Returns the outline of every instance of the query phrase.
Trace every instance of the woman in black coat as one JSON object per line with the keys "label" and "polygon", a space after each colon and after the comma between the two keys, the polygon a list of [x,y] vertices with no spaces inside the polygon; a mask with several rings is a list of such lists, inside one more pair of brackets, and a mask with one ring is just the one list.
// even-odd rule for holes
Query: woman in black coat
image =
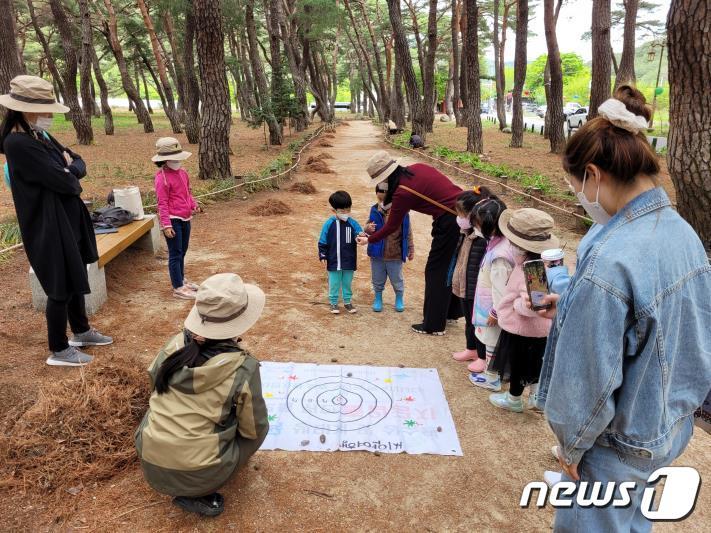
{"label": "woman in black coat", "polygon": [[[97,247],[90,215],[80,196],[82,189],[79,180],[86,175],[86,166],[79,155],[65,148],[46,131],[50,126],[53,112],[66,112],[70,110],[54,100],[52,84],[40,78],[22,75],[12,79],[10,94],[0,96],[0,104],[8,109],[0,128],[0,152],[6,155],[11,190],[24,247],[30,264],[48,298],[46,312],[49,346],[51,353],[46,364],[60,366],[80,366],[93,360],[76,347],[111,344],[112,339],[99,333],[89,326],[85,308],[84,295],[90,292],[86,266],[98,260]],[[67,319],[75,336],[70,340],[66,338]]]}

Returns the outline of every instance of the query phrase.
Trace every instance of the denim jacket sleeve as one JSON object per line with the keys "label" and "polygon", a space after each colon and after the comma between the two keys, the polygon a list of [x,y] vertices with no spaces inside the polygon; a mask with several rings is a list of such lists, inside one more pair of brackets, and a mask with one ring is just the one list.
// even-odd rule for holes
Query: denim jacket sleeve
{"label": "denim jacket sleeve", "polygon": [[628,303],[602,284],[587,278],[581,280],[572,288],[565,306],[566,310],[560,320],[554,361],[545,406],[546,417],[561,446],[564,460],[569,464],[577,464],[615,417],[615,404],[614,391],[620,387],[623,377],[622,371],[625,333],[630,327],[630,312]]}

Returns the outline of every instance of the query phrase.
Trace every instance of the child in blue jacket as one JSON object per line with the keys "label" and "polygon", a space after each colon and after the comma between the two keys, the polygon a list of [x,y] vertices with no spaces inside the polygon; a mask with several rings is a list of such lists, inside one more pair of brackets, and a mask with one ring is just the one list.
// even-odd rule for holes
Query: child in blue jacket
{"label": "child in blue jacket", "polygon": [[[368,255],[371,261],[371,271],[374,294],[373,311],[381,313],[383,304],[382,295],[388,277],[395,292],[395,311],[404,312],[404,281],[402,272],[403,263],[414,258],[414,246],[409,214],[405,214],[401,228],[379,242],[369,244],[367,250]],[[376,185],[376,195],[379,202],[372,206],[366,230],[367,233],[373,233],[380,230],[384,226],[388,216],[390,205],[385,205],[384,201],[387,193],[387,181]]]}
{"label": "child in blue jacket", "polygon": [[354,273],[357,268],[357,250],[356,237],[364,232],[361,227],[350,215],[352,200],[349,194],[345,191],[337,191],[328,198],[334,214],[323,225],[318,244],[319,260],[325,265],[328,272],[330,308],[332,314],[339,314],[338,301],[340,292],[342,292],[344,307],[350,313],[356,313],[357,309],[351,304],[352,294],[351,286]]}

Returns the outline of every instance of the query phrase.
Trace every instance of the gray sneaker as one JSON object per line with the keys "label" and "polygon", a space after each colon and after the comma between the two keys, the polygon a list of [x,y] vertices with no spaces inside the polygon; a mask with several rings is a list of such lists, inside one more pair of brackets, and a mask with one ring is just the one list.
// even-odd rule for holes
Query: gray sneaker
{"label": "gray sneaker", "polygon": [[59,352],[53,352],[46,361],[47,364],[51,366],[82,366],[92,362],[93,357],[80,351],[75,347],[71,346],[64,350]]}
{"label": "gray sneaker", "polygon": [[348,304],[344,304],[344,308],[348,311],[347,312],[352,314],[357,312],[357,309],[350,303],[346,303]]}
{"label": "gray sneaker", "polygon": [[71,340],[69,340],[69,345],[74,347],[101,346],[108,345],[113,343],[113,339],[98,332],[95,328],[92,328],[86,332],[79,334],[75,334]]}

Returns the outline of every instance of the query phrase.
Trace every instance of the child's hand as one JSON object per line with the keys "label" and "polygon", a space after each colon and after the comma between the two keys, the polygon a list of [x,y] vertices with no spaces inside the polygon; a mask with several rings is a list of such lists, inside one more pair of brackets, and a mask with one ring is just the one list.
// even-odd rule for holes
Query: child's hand
{"label": "child's hand", "polygon": [[365,226],[365,232],[369,234],[373,234],[376,230],[376,226],[375,222],[369,220]]}
{"label": "child's hand", "polygon": [[326,267],[327,267],[327,263],[328,263],[327,259],[321,259],[320,261],[323,266]]}
{"label": "child's hand", "polygon": [[409,252],[407,257],[408,261],[413,261],[414,259],[414,252]]}
{"label": "child's hand", "polygon": [[491,327],[496,326],[498,322],[497,319],[492,316],[489,316],[487,320],[487,326]]}
{"label": "child's hand", "polygon": [[173,228],[165,228],[164,227],[163,232],[166,238],[174,238],[175,236],[175,232]]}
{"label": "child's hand", "polygon": [[368,243],[368,237],[366,236],[360,236],[360,235],[356,237],[356,243],[359,245],[367,245]]}

